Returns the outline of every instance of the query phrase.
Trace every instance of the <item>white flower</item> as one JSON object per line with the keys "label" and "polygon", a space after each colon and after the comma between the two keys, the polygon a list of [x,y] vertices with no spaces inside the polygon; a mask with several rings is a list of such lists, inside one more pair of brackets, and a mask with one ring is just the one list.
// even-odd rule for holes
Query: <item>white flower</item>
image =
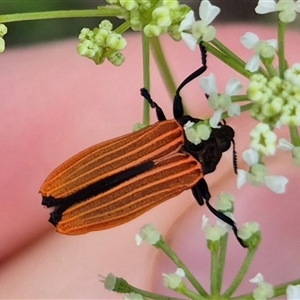
{"label": "white flower", "polygon": [[245,162],[251,167],[249,172],[239,169],[237,170],[238,174],[237,179],[237,187],[240,188],[247,182],[253,185],[258,186],[265,185],[272,191],[279,194],[285,192],[285,187],[288,181],[287,177],[281,176],[275,176],[267,175],[267,168],[263,164],[259,163],[259,156],[258,152],[252,149],[248,149],[243,152],[242,156]]}
{"label": "white flower", "polygon": [[217,198],[216,207],[219,211],[224,212],[233,212],[234,204],[234,197],[232,194],[224,192],[221,192],[218,196]]}
{"label": "white flower", "polygon": [[299,284],[297,285],[289,285],[286,290],[287,298],[287,300],[299,300],[300,298],[300,286]]}
{"label": "white flower", "polygon": [[204,215],[203,214],[202,221],[202,228],[204,231],[206,240],[214,242],[215,241],[219,241],[221,237],[228,233],[231,228],[232,227],[227,224],[225,226],[224,222],[220,222],[216,224],[218,225],[213,225],[209,224],[209,219]]}
{"label": "white flower", "polygon": [[238,235],[242,240],[246,240],[250,239],[253,235],[257,234],[260,230],[259,224],[256,222],[245,222],[239,230],[238,228]]}
{"label": "white flower", "polygon": [[112,273],[110,273],[100,281],[104,282],[104,286],[106,290],[108,290],[113,291],[116,285],[117,279]]}
{"label": "white flower", "polygon": [[277,140],[276,134],[272,131],[271,130],[269,125],[263,123],[259,123],[251,130],[250,135],[251,140],[250,145],[250,147],[255,150],[262,154],[267,155],[274,155],[276,150],[276,138]]}
{"label": "white flower", "polygon": [[240,41],[245,48],[249,49],[253,49],[255,53],[250,59],[247,63],[245,69],[251,71],[249,72],[254,72],[258,70],[259,69],[260,61],[260,57],[265,58],[274,58],[274,56],[276,52],[277,45],[277,41],[274,39],[264,41],[259,39],[257,35],[251,32],[248,32],[240,38]]}
{"label": "white flower", "polygon": [[207,125],[200,121],[201,122],[196,123],[189,121],[183,126],[187,140],[196,145],[200,144],[202,140],[207,140],[210,136],[211,132],[211,128]]}
{"label": "white flower", "polygon": [[249,280],[252,283],[257,284],[257,286],[253,291],[253,296],[255,300],[265,300],[273,297],[274,293],[274,290],[272,285],[264,281],[262,274],[258,273],[255,277]]}
{"label": "white flower", "polygon": [[200,86],[207,95],[209,95],[208,100],[210,107],[214,109],[215,111],[214,115],[211,117],[210,122],[211,127],[217,128],[220,121],[223,109],[228,110],[228,115],[231,117],[237,117],[240,113],[240,107],[237,103],[232,103],[231,96],[239,94],[242,89],[242,84],[238,80],[234,78],[230,79],[226,85],[224,94],[218,94],[216,80],[215,76],[212,72],[206,77],[200,77],[199,82]]}
{"label": "white flower", "polygon": [[185,276],[185,273],[183,269],[179,268],[178,268],[175,273],[166,274],[164,273],[162,274],[163,278],[163,282],[164,286],[169,288],[171,289],[175,289],[179,287],[183,282],[182,283],[182,278],[186,277]]}
{"label": "white flower", "polygon": [[255,9],[255,12],[259,14],[264,14],[277,11],[278,12],[278,16],[281,21],[285,23],[289,23],[295,20],[296,16],[296,12],[300,13],[300,2],[299,0],[295,2],[294,0],[279,0],[276,4],[275,0],[259,0],[257,5]]}
{"label": "white flower", "polygon": [[291,151],[293,156],[293,161],[296,166],[300,166],[300,146],[296,147],[292,144],[283,138],[280,138],[278,144],[277,148],[283,150],[287,151]]}
{"label": "white flower", "polygon": [[[220,12],[220,8],[211,4],[208,0],[202,0],[199,7],[199,14],[200,20],[195,22],[194,12],[192,11],[189,12],[182,21],[180,25],[178,30],[180,33],[183,40],[191,50],[195,50],[197,44],[201,41],[209,42],[215,38],[216,32],[215,28],[213,26],[209,25],[215,18]],[[184,31],[192,31],[189,33]]]}
{"label": "white flower", "polygon": [[143,240],[144,240],[149,243],[149,244],[154,245],[160,240],[161,236],[159,232],[155,227],[153,224],[146,224],[141,228],[140,233],[135,236],[136,244],[139,245],[141,244]]}

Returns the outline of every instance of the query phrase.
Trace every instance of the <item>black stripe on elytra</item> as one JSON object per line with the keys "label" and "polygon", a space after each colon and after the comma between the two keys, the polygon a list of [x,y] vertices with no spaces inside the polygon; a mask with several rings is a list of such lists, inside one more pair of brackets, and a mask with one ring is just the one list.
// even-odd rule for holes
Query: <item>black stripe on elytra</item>
{"label": "black stripe on elytra", "polygon": [[62,217],[62,213],[75,204],[79,203],[111,189],[132,178],[138,175],[151,169],[154,165],[154,161],[149,161],[122,171],[117,174],[108,177],[93,183],[78,191],[73,194],[63,198],[55,198],[51,196],[47,197],[43,197],[42,204],[48,207],[55,207],[54,212],[50,213],[50,217],[49,222],[56,226]]}

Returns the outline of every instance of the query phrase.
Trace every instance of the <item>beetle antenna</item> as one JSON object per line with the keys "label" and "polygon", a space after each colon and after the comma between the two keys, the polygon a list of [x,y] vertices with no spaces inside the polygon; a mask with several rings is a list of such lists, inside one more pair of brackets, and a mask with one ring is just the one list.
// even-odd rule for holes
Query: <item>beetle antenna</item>
{"label": "beetle antenna", "polygon": [[159,121],[163,121],[167,119],[166,118],[162,109],[158,106],[156,102],[153,101],[147,89],[146,88],[142,88],[140,91],[141,95],[147,100],[150,106],[156,110],[156,114]]}
{"label": "beetle antenna", "polygon": [[185,79],[183,81],[179,86],[176,91],[176,95],[178,95],[183,87],[190,82],[205,72],[207,68],[207,51],[205,47],[204,47],[202,43],[200,43],[199,46],[201,54],[201,58],[202,66],[191,74]]}
{"label": "beetle antenna", "polygon": [[238,166],[237,161],[237,154],[235,148],[235,142],[233,138],[232,141],[231,140],[233,147],[233,163],[234,173],[237,174],[237,170]]}

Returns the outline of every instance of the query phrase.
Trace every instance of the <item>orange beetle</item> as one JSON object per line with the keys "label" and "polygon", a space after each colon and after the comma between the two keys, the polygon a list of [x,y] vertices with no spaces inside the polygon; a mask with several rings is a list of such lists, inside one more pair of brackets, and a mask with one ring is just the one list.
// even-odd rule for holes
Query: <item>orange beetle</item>
{"label": "orange beetle", "polygon": [[[237,237],[237,231],[234,221],[211,206],[209,202],[210,194],[203,176],[214,171],[224,151],[228,150],[234,141],[234,130],[227,125],[221,123],[219,128],[212,129],[209,139],[197,145],[187,141],[183,127],[189,120],[197,124],[200,120],[184,114],[180,90],[189,82],[203,73],[206,69],[206,49],[200,45],[202,57],[202,66],[184,80],[177,90],[174,99],[173,109],[174,119],[167,121],[161,108],[154,102],[146,89],[141,89],[141,94],[156,111],[159,122],[141,130],[92,146],[72,157],[57,168],[47,177],[40,190],[43,197],[42,204],[54,208],[49,220],[56,228],[58,232],[71,235],[82,234],[92,231],[105,229],[117,226],[133,219],[159,204],[179,194],[186,189],[191,189],[194,196],[200,205],[206,204],[213,214],[232,226],[234,232]],[[236,172],[236,157],[234,149],[234,169]]]}

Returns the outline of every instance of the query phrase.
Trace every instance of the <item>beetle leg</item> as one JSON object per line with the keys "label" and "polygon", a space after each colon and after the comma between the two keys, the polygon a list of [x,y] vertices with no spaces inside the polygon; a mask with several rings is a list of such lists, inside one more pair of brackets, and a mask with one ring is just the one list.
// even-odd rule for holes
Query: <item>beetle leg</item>
{"label": "beetle leg", "polygon": [[155,108],[158,121],[165,121],[166,119],[166,118],[162,109],[158,106],[156,102],[153,101],[147,89],[146,88],[142,88],[140,91],[141,95],[147,100],[151,107],[151,108]]}
{"label": "beetle leg", "polygon": [[192,191],[193,195],[200,206],[204,205],[204,199],[208,201],[209,200],[211,196],[209,192],[207,184],[204,178],[201,178],[198,182],[193,188],[192,186]]}
{"label": "beetle leg", "polygon": [[209,200],[211,196],[209,192],[207,184],[203,177],[201,178],[197,184],[192,188],[192,192],[195,198],[199,205],[203,205],[204,203],[203,198],[208,208],[213,214],[224,222],[231,226],[234,233],[239,243],[244,247],[246,247],[243,242],[241,238],[237,235],[237,228],[234,221],[232,219],[221,212],[215,209],[209,202]]}

